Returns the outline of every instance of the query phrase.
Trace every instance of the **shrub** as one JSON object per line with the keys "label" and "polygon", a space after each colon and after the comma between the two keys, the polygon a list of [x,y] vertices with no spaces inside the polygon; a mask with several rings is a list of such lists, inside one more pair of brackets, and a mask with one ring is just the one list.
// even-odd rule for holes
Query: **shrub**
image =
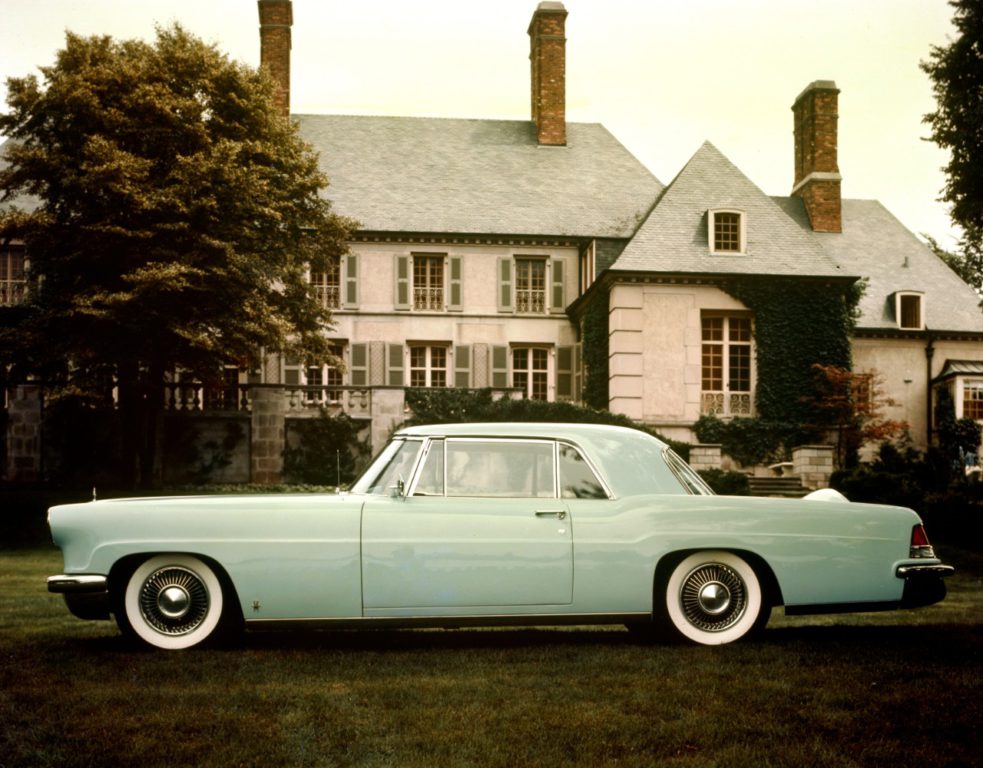
{"label": "shrub", "polygon": [[699,474],[715,493],[722,495],[735,496],[743,496],[750,495],[750,488],[748,476],[742,472],[726,471],[719,469],[700,470]]}
{"label": "shrub", "polygon": [[361,460],[367,456],[370,450],[368,443],[358,437],[365,424],[355,420],[345,414],[332,416],[323,409],[318,417],[311,419],[297,419],[290,422],[290,432],[294,439],[289,439],[284,454],[284,477],[288,483],[341,486],[350,483],[356,475]]}

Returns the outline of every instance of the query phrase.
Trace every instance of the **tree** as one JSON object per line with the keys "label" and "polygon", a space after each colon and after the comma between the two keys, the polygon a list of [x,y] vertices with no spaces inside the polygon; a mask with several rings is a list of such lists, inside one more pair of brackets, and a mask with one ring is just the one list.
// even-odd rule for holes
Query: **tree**
{"label": "tree", "polygon": [[884,395],[878,373],[857,373],[832,365],[813,364],[812,369],[816,382],[815,394],[803,399],[811,406],[815,416],[814,428],[825,429],[835,433],[835,462],[840,469],[857,465],[859,451],[863,444],[887,441],[903,436],[908,431],[908,424],[903,421],[884,418],[882,409],[898,404]]}
{"label": "tree", "polygon": [[0,116],[0,131],[13,139],[4,146],[8,166],[0,169],[0,190],[4,200],[33,195],[41,202],[34,211],[11,209],[0,215],[0,239],[23,239],[30,261],[31,296],[19,320],[0,330],[3,355],[38,374],[70,370],[74,384],[82,387],[108,374],[114,377],[124,435],[124,455],[134,457],[130,479],[150,482],[165,373],[178,370],[212,380],[226,362],[254,365],[261,348],[281,350],[313,359],[331,359],[325,334],[331,314],[317,302],[306,277],[308,269],[323,270],[328,260],[342,255],[353,223],[336,216],[320,193],[327,183],[314,154],[274,104],[275,83],[265,73],[243,66],[176,26],[158,29],[154,43],[69,34],[53,65],[41,68],[43,83],[35,76],[8,79],[8,113]]}
{"label": "tree", "polygon": [[937,105],[937,110],[924,116],[924,120],[931,128],[931,140],[950,153],[949,162],[945,168],[947,179],[941,199],[951,204],[951,217],[964,231],[964,247],[978,265],[983,244],[983,3],[978,0],[949,0],[955,10],[953,22],[960,34],[946,46],[933,46],[929,60],[921,62],[921,67],[931,78]]}

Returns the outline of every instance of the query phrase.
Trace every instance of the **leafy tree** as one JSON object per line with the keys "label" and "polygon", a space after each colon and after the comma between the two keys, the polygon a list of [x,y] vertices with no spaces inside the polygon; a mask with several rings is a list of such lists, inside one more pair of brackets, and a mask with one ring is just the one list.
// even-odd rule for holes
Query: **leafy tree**
{"label": "leafy tree", "polygon": [[69,34],[53,65],[41,68],[42,77],[8,78],[8,113],[0,115],[0,131],[13,139],[4,146],[8,166],[0,168],[0,200],[39,199],[36,210],[9,209],[0,216],[0,240],[15,238],[25,241],[34,289],[19,321],[0,330],[0,354],[40,374],[70,370],[75,387],[111,377],[116,388],[131,481],[151,482],[164,374],[178,369],[212,381],[226,362],[252,366],[261,347],[279,349],[317,359],[330,359],[324,332],[331,315],[317,303],[306,278],[307,269],[324,269],[327,260],[342,253],[352,224],[334,214],[320,192],[327,184],[314,154],[274,104],[275,83],[265,74],[235,62],[176,25],[158,29],[154,43]]}
{"label": "leafy tree", "polygon": [[836,366],[816,364],[812,366],[816,381],[816,392],[805,399],[814,411],[815,421],[814,427],[828,429],[836,433],[835,456],[836,466],[841,468],[853,466],[857,463],[860,448],[866,443],[880,443],[903,436],[909,427],[905,421],[888,419],[883,416],[883,408],[896,405],[892,399],[884,396],[881,381],[877,373],[859,374]]}
{"label": "leafy tree", "polygon": [[[951,154],[946,168],[947,178],[941,199],[951,204],[951,218],[965,230],[964,246],[974,264],[974,277],[980,278],[980,250],[983,246],[983,3],[978,0],[949,0],[954,12],[953,23],[960,34],[947,45],[932,47],[929,60],[921,62],[921,67],[931,78],[937,105],[937,110],[924,116],[924,120],[931,128],[931,140]],[[979,279],[971,283],[979,288]]]}

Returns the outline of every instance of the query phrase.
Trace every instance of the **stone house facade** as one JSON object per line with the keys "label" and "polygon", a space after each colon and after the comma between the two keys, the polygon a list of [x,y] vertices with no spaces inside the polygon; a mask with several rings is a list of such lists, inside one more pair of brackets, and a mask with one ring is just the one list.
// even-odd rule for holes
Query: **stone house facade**
{"label": "stone house facade", "polygon": [[795,145],[792,192],[784,198],[766,195],[710,143],[704,144],[670,184],[661,183],[602,126],[565,120],[565,9],[561,2],[539,2],[529,26],[531,121],[289,114],[291,0],[258,0],[262,63],[279,83],[278,102],[320,156],[334,210],[361,223],[346,255],[310,280],[335,317],[331,338],[343,367],[267,354],[258,371],[228,370],[229,386],[272,385],[292,390],[285,411],[301,413],[323,405],[372,421],[373,443],[379,443],[404,416],[402,393],[406,387],[490,387],[540,399],[582,401],[585,378],[592,375],[584,348],[584,318],[599,301],[606,303],[606,390],[609,409],[652,425],[670,437],[693,441],[692,425],[701,415],[754,416],[759,386],[755,312],[725,289],[728,280],[745,276],[807,280],[819,291],[839,290],[862,280],[865,287],[851,344],[854,371],[879,373],[887,397],[898,403],[887,416],[907,420],[916,447],[931,443],[933,390],[950,388],[958,414],[983,420],[983,319],[975,292],[876,201],[842,199],[837,155],[838,89],[830,80],[810,83],[792,104]]}

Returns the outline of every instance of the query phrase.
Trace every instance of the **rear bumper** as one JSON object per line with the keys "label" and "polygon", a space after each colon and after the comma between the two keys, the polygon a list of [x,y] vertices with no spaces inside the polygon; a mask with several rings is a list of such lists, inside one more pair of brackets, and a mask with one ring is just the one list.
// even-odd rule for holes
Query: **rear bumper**
{"label": "rear bumper", "polygon": [[944,578],[954,573],[955,569],[951,566],[937,563],[935,564],[913,564],[899,566],[896,572],[897,577],[904,579],[904,588],[900,608],[912,608],[926,606],[939,602],[946,597],[946,589]]}
{"label": "rear bumper", "polygon": [[106,576],[94,574],[78,574],[74,575],[60,575],[48,577],[47,582],[48,592],[62,594],[70,611],[79,618],[91,620],[102,620],[110,618],[110,606],[108,586],[108,580]]}

